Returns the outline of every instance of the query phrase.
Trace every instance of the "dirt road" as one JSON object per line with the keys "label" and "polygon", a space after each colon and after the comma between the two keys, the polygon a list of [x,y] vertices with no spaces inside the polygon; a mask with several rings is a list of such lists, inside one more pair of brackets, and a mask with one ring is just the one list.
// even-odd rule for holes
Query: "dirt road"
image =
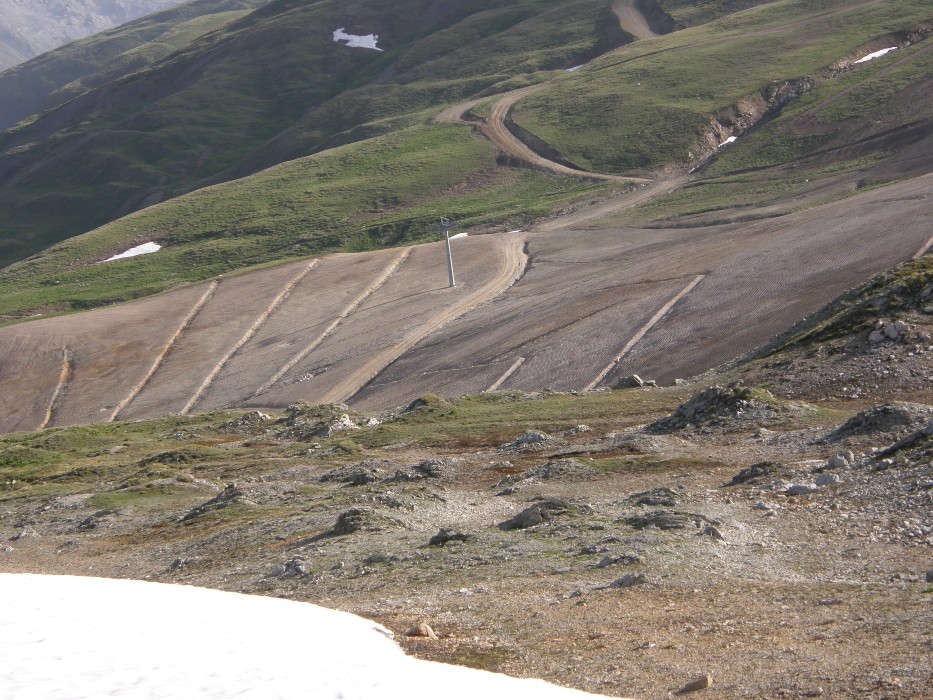
{"label": "dirt road", "polygon": [[565,175],[628,184],[645,184],[653,182],[649,179],[592,172],[566,166],[548,159],[535,152],[519,139],[507,128],[506,121],[510,110],[516,102],[546,87],[546,83],[527,87],[505,93],[492,105],[490,117],[482,122],[465,121],[462,116],[481,100],[477,99],[464,102],[446,109],[437,115],[436,119],[440,122],[473,124],[495,145],[507,155],[538,167]]}

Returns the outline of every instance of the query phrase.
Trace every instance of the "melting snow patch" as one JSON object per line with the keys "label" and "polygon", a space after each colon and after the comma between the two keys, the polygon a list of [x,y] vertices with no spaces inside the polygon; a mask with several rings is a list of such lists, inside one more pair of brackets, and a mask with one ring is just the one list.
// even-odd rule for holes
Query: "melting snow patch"
{"label": "melting snow patch", "polygon": [[384,627],[364,618],[306,603],[178,585],[85,577],[0,574],[3,605],[0,609],[0,685],[5,700],[33,700],[37,698],[184,698],[188,700],[243,698],[389,700],[414,700],[533,697],[542,700],[579,700],[605,698],[532,680],[516,679],[503,675],[407,657]]}
{"label": "melting snow patch", "polygon": [[349,34],[345,32],[345,28],[339,28],[333,32],[333,41],[337,43],[342,43],[348,47],[374,49],[372,50],[384,51],[377,46],[379,35],[373,34],[362,36]]}
{"label": "melting snow patch", "polygon": [[719,145],[720,148],[729,144],[733,143],[737,140],[737,136],[730,136]]}
{"label": "melting snow patch", "polygon": [[103,262],[107,262],[147,254],[154,253],[160,250],[162,246],[153,242],[148,242],[143,244],[133,247],[119,254],[113,256],[103,261]]}
{"label": "melting snow patch", "polygon": [[897,49],[896,45],[895,47],[891,47],[882,49],[869,54],[859,59],[854,62],[856,64],[867,62],[879,57],[883,56],[888,53]]}
{"label": "melting snow patch", "polygon": [[466,232],[462,232],[449,237],[451,241],[455,239],[468,237],[468,233]]}
{"label": "melting snow patch", "polygon": [[572,72],[576,71],[580,69],[585,65],[583,64],[565,69],[568,72]]}

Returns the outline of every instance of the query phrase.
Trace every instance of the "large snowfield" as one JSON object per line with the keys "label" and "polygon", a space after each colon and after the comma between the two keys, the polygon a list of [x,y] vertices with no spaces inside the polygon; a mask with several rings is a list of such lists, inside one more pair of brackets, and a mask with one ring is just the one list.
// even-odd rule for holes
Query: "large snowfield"
{"label": "large snowfield", "polygon": [[6,700],[71,700],[79,698],[279,699],[410,700],[498,699],[575,700],[604,697],[558,687],[539,680],[527,680],[407,657],[391,637],[390,632],[371,620],[306,603],[185,586],[126,580],[23,574],[0,574],[0,696]]}

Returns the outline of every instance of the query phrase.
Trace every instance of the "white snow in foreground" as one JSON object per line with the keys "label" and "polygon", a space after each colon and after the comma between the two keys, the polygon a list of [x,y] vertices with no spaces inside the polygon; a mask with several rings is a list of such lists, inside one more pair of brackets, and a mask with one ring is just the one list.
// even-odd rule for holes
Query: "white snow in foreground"
{"label": "white snow in foreground", "polygon": [[882,49],[869,54],[855,61],[854,64],[858,64],[870,61],[876,58],[883,56],[888,53],[897,49],[896,45],[895,47],[891,47]]}
{"label": "white snow in foreground", "polygon": [[462,232],[456,234],[452,236],[450,236],[450,240],[451,240],[468,237],[468,233],[466,232]]}
{"label": "white snow in foreground", "polygon": [[574,72],[582,68],[586,64],[583,64],[565,69],[568,72]]}
{"label": "white snow in foreground", "polygon": [[726,145],[733,143],[737,140],[737,136],[730,136],[722,142],[719,146],[720,148]]}
{"label": "white snow in foreground", "polygon": [[345,28],[339,28],[333,32],[333,42],[342,43],[348,47],[374,49],[372,50],[384,51],[377,47],[378,35],[372,34],[362,36],[349,34],[345,32]]}
{"label": "white snow in foreground", "polygon": [[544,683],[406,657],[382,626],[360,617],[305,603],[184,586],[127,580],[0,573],[0,686],[4,700],[59,700],[98,699],[103,697],[268,700],[286,699],[405,700],[503,699],[570,700],[605,698]]}
{"label": "white snow in foreground", "polygon": [[103,261],[103,262],[107,262],[147,254],[154,253],[160,250],[162,246],[153,242],[147,242],[129,249],[119,254],[113,256]]}

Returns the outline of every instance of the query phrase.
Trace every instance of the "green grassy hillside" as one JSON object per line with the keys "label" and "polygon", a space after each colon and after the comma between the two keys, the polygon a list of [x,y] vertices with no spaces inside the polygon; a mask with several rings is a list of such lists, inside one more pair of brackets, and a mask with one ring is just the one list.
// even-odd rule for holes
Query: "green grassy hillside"
{"label": "green grassy hillside", "polygon": [[[457,219],[462,225],[480,230],[492,226],[520,227],[580,198],[606,189],[606,185],[525,169],[498,167],[494,146],[461,126],[432,123],[431,114],[422,115],[422,122],[388,134],[279,165],[243,179],[197,191],[128,216],[92,232],[64,241],[29,259],[0,270],[0,324],[35,314],[71,311],[152,294],[186,281],[199,280],[261,264],[332,251],[351,251],[406,244],[436,238],[435,225],[442,214]],[[154,240],[166,247],[158,253],[99,265],[99,261],[141,242]]]}
{"label": "green grassy hillside", "polygon": [[[556,149],[564,159],[584,169],[625,174],[653,173],[670,166],[692,167],[708,154],[710,133],[719,117],[747,98],[759,96],[787,81],[821,81],[834,63],[877,40],[896,43],[933,20],[933,7],[922,0],[896,0],[886,3],[839,0],[780,0],[760,5],[697,27],[621,48],[516,105],[513,115],[515,122]],[[785,159],[820,146],[824,138],[798,134],[799,145],[774,146],[785,149]],[[880,92],[866,86],[867,108],[882,102],[899,88],[887,84]],[[917,62],[912,78],[904,77],[903,88],[924,78],[922,64]],[[847,110],[841,103],[833,109]],[[759,151],[752,159],[764,157]]]}
{"label": "green grassy hillside", "polygon": [[[403,0],[390,5],[372,0],[305,2],[274,0],[265,7],[200,38],[149,67],[85,93],[34,120],[0,135],[0,264],[8,263],[140,208],[216,182],[244,175],[284,160],[306,155],[347,139],[347,131],[377,119],[407,114],[469,96],[518,74],[573,65],[615,45],[624,38],[606,31],[609,1],[483,0],[466,4],[452,0]],[[350,48],[334,42],[331,33],[342,26],[351,33],[378,34],[384,51]]]}
{"label": "green grassy hillside", "polygon": [[198,36],[219,27],[238,16],[263,5],[268,0],[193,0],[61,47],[0,73],[0,129],[10,128],[22,120],[57,106],[92,88],[127,75],[161,59],[189,43]]}

